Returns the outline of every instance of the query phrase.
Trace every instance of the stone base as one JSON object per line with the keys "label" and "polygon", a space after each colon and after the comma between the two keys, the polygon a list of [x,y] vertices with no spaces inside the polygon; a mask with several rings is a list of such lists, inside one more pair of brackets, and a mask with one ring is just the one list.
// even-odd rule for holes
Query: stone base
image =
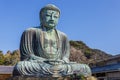
{"label": "stone base", "polygon": [[[85,78],[79,76],[75,76],[73,75],[71,76],[61,77],[57,78],[51,77],[33,77],[23,76],[19,76],[13,77],[6,79],[2,79],[3,80],[99,80],[93,76],[85,77],[87,78],[83,77]],[[0,79],[0,80],[1,80],[1,79]]]}
{"label": "stone base", "polygon": [[17,77],[12,77],[6,80],[72,80],[70,76],[62,77],[57,78],[49,77],[33,77],[21,76],[15,76]]}

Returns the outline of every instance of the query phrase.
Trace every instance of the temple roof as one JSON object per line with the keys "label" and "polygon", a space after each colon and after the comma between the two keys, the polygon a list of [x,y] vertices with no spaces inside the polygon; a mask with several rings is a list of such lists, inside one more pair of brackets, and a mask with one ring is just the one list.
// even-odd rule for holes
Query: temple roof
{"label": "temple roof", "polygon": [[12,74],[13,68],[13,66],[0,66],[0,74]]}
{"label": "temple roof", "polygon": [[98,73],[107,72],[116,71],[120,71],[120,63],[116,63],[118,64],[112,64],[103,66],[95,67],[92,68],[92,73]]}

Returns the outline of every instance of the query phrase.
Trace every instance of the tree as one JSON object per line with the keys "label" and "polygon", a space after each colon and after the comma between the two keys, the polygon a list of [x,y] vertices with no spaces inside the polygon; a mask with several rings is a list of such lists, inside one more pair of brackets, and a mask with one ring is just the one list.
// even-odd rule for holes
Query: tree
{"label": "tree", "polygon": [[17,50],[13,51],[13,53],[11,55],[11,65],[15,65],[19,60],[20,62],[20,51],[18,50]]}
{"label": "tree", "polygon": [[15,50],[12,52],[8,51],[5,55],[5,58],[4,65],[15,65],[19,60],[20,62],[20,54],[19,50]]}
{"label": "tree", "polygon": [[3,65],[4,63],[4,56],[2,51],[0,51],[0,65]]}

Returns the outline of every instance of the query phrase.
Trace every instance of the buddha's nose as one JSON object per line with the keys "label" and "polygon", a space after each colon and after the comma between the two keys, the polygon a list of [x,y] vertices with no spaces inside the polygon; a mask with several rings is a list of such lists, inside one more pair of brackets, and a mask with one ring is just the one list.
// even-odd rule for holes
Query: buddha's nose
{"label": "buddha's nose", "polygon": [[54,20],[54,16],[52,14],[51,16],[51,20]]}

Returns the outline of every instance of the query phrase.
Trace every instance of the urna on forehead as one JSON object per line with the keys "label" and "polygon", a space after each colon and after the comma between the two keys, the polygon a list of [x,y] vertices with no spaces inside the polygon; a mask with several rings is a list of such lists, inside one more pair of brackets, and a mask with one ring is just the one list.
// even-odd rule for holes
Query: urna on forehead
{"label": "urna on forehead", "polygon": [[54,5],[53,4],[49,4],[47,5],[42,8],[41,7],[40,14],[45,10],[54,10],[59,12],[60,14],[60,9]]}

